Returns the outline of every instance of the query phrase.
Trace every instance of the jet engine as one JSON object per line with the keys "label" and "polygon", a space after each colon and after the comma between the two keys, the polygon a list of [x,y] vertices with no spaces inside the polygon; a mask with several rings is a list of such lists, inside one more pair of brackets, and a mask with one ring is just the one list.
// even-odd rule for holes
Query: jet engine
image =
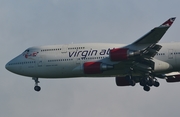
{"label": "jet engine", "polygon": [[115,79],[117,87],[118,86],[130,86],[130,84],[128,80],[124,77],[116,77]]}
{"label": "jet engine", "polygon": [[106,70],[113,69],[113,65],[108,65],[101,62],[88,62],[84,63],[83,67],[85,75],[86,74],[97,74],[101,73]]}
{"label": "jet engine", "polygon": [[140,55],[140,51],[134,51],[130,50],[127,48],[119,48],[115,49],[111,49],[110,52],[110,57],[111,61],[121,61],[126,60],[134,56],[139,55]]}
{"label": "jet engine", "polygon": [[154,59],[153,60],[154,64],[155,62],[154,67],[154,72],[157,72],[168,71],[172,69],[172,66],[168,63],[160,60]]}
{"label": "jet engine", "polygon": [[176,76],[171,76],[167,77],[166,81],[170,83],[176,82],[180,82],[180,75],[174,75]]}

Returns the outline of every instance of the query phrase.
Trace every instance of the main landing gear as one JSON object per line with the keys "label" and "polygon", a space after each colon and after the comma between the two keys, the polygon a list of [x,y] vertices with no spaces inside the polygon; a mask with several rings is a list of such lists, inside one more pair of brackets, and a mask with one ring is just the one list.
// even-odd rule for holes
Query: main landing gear
{"label": "main landing gear", "polygon": [[154,78],[149,76],[149,77],[142,79],[139,83],[139,84],[144,87],[142,88],[146,91],[150,91],[150,87],[152,86],[159,87],[160,83],[157,81],[158,80]]}
{"label": "main landing gear", "polygon": [[126,78],[125,79],[129,82],[129,85],[134,86],[135,86],[138,81],[139,83],[142,87],[143,87],[144,91],[150,91],[150,87],[152,86],[159,87],[160,83],[158,82],[156,78],[149,75],[150,76],[144,76],[144,77],[140,79],[135,79],[137,78],[130,76],[132,75],[128,75],[124,77]]}
{"label": "main landing gear", "polygon": [[42,89],[40,88],[42,87],[38,86],[38,83],[40,83],[38,79],[39,78],[34,77],[32,78],[35,82],[34,90],[38,92]]}

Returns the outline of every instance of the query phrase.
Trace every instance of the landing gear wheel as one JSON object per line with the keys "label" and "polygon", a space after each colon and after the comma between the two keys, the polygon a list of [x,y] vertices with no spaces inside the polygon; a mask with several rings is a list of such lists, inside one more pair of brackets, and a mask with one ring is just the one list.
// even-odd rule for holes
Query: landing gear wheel
{"label": "landing gear wheel", "polygon": [[35,91],[39,92],[41,89],[41,87],[39,86],[35,86],[34,89]]}
{"label": "landing gear wheel", "polygon": [[153,85],[156,87],[159,87],[160,83],[156,81],[155,81]]}
{"label": "landing gear wheel", "polygon": [[146,86],[144,85],[146,84],[144,80],[142,80],[138,83],[142,86]]}
{"label": "landing gear wheel", "polygon": [[146,85],[147,86],[145,86],[142,88],[146,91],[150,91],[150,87]]}

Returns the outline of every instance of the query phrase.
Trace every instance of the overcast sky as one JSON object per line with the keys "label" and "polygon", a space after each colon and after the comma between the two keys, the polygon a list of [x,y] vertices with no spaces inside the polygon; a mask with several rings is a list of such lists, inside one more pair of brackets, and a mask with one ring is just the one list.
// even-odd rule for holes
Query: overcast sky
{"label": "overcast sky", "polygon": [[31,78],[21,76],[8,72],[4,67],[7,62],[24,51],[28,47],[40,45],[79,43],[87,43],[91,42],[100,43],[123,43],[127,44],[131,43],[149,31],[156,26],[158,26],[168,19],[168,18],[176,16],[177,18],[173,25],[164,36],[161,42],[179,42],[180,20],[180,13],[179,0],[153,0],[149,1],[139,0],[69,0],[0,0],[0,54],[1,58],[0,65],[0,76],[1,80],[0,85],[0,116],[3,117],[153,117],[176,117],[180,115],[180,104],[179,100],[180,96],[180,83],[168,84],[163,80],[159,80],[161,84],[159,88],[153,87],[150,92],[145,92],[138,84],[134,87],[116,87],[114,78],[88,78],[66,79],[40,79],[42,90],[38,93],[33,90],[34,82]]}

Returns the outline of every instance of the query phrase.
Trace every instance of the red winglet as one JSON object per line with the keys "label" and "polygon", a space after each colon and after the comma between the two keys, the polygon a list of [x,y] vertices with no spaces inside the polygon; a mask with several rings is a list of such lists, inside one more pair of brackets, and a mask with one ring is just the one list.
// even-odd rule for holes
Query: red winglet
{"label": "red winglet", "polygon": [[173,23],[176,18],[177,17],[174,17],[169,19],[160,26],[166,26],[170,27]]}

